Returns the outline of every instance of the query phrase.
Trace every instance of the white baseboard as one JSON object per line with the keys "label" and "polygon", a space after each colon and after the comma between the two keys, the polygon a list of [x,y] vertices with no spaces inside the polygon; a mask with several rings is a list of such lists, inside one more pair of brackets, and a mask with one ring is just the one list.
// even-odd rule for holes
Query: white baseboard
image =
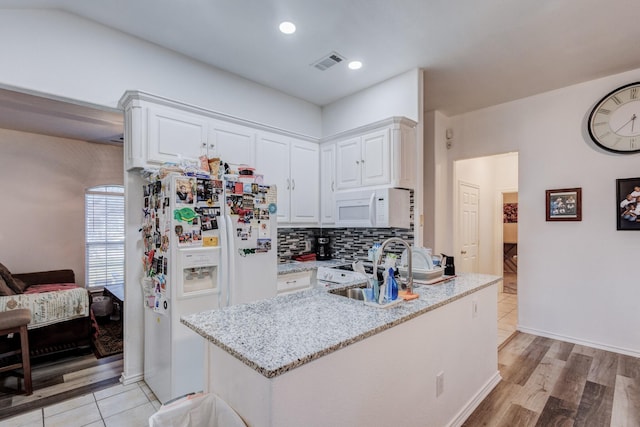
{"label": "white baseboard", "polygon": [[640,351],[598,343],[563,335],[556,334],[551,332],[525,327],[518,325],[517,330],[521,332],[528,333],[534,335],[577,344],[621,354],[630,356],[640,358]]}
{"label": "white baseboard", "polygon": [[462,409],[448,425],[448,427],[460,427],[479,405],[489,394],[502,379],[499,371],[496,372]]}
{"label": "white baseboard", "polygon": [[122,373],[119,381],[124,385],[126,385],[134,383],[143,380],[144,376],[145,375],[141,374],[131,376],[127,376],[126,377],[124,373]]}

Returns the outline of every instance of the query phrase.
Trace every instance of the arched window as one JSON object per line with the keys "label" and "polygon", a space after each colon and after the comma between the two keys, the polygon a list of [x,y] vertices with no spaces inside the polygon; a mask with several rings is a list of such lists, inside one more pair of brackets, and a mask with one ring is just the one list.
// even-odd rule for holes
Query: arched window
{"label": "arched window", "polygon": [[85,194],[85,218],[86,230],[85,234],[86,246],[86,287],[97,287],[112,284],[124,284],[124,247],[125,243],[124,210],[124,187],[116,185],[106,185],[89,188]]}

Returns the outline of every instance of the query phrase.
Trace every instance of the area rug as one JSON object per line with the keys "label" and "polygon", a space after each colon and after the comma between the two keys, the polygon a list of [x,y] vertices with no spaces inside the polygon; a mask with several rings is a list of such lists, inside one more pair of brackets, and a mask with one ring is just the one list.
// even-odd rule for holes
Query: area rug
{"label": "area rug", "polygon": [[120,353],[123,351],[123,335],[122,320],[117,321],[109,321],[98,325],[99,331],[97,338],[93,336],[93,344],[94,352],[97,358],[100,358]]}
{"label": "area rug", "polygon": [[517,294],[517,274],[515,273],[503,272],[503,292],[511,294]]}

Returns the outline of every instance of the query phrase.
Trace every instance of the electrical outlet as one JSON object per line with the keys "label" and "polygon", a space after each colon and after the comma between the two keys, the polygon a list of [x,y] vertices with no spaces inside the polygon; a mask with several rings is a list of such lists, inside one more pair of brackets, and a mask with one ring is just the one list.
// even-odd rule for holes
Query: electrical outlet
{"label": "electrical outlet", "polygon": [[476,300],[473,300],[472,303],[472,317],[475,318],[478,316],[478,304]]}
{"label": "electrical outlet", "polygon": [[444,391],[444,372],[442,371],[436,375],[436,397],[439,397]]}

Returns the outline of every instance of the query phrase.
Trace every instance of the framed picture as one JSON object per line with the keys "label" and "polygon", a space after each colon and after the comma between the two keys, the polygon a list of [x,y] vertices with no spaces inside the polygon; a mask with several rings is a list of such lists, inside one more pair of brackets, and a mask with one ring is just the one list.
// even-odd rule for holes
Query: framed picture
{"label": "framed picture", "polygon": [[566,189],[546,190],[546,221],[582,221],[582,201],[581,188],[572,188],[570,189]]}
{"label": "framed picture", "polygon": [[629,178],[625,179],[616,179],[616,201],[617,223],[617,230],[640,230],[640,178]]}

